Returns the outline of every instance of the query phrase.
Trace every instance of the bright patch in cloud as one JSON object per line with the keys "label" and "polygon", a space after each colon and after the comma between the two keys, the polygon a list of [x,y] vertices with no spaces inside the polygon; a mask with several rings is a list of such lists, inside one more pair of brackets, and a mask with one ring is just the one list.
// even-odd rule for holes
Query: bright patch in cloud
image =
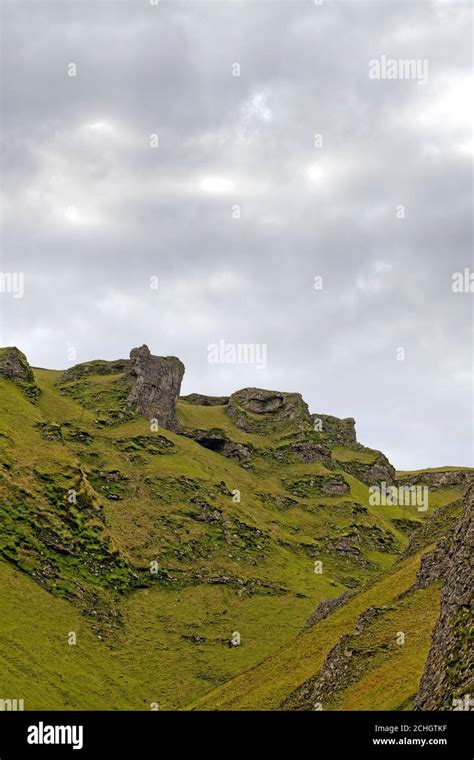
{"label": "bright patch in cloud", "polygon": [[310,181],[314,183],[318,183],[326,178],[326,173],[320,163],[315,163],[308,167],[307,172],[307,176]]}
{"label": "bright patch in cloud", "polygon": [[474,102],[472,95],[474,82],[472,76],[465,76],[454,79],[444,79],[442,89],[442,93],[438,99],[431,101],[427,109],[420,114],[418,118],[421,124],[434,125],[444,130],[453,127],[462,128],[467,127],[471,130],[474,118]]}
{"label": "bright patch in cloud", "polygon": [[262,92],[254,94],[250,100],[245,103],[243,108],[244,118],[249,121],[254,120],[260,120],[258,121],[268,122],[273,120],[273,113],[266,103],[267,95]]}
{"label": "bright patch in cloud", "polygon": [[383,275],[391,271],[393,267],[391,263],[383,260],[377,260],[371,264],[370,272],[358,276],[356,282],[356,287],[363,292],[375,293],[379,292],[389,285]]}
{"label": "bright patch in cloud", "polygon": [[202,180],[200,185],[200,189],[206,193],[215,194],[224,194],[233,191],[235,187],[234,183],[230,180],[225,178],[219,177],[209,177]]}
{"label": "bright patch in cloud", "polygon": [[116,128],[110,122],[104,121],[96,121],[98,122],[89,123],[85,125],[84,129],[88,132],[92,134],[103,136],[110,136],[116,133]]}
{"label": "bright patch in cloud", "polygon": [[84,227],[96,225],[98,222],[97,216],[74,205],[70,205],[61,209],[56,212],[60,220],[71,227]]}

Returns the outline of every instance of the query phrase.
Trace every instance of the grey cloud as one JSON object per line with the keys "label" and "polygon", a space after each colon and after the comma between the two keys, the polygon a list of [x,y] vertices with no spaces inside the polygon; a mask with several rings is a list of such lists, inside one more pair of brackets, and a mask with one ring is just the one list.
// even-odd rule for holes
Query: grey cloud
{"label": "grey cloud", "polygon": [[[472,295],[451,292],[451,273],[472,265],[471,191],[467,83],[471,70],[469,7],[464,4],[335,2],[317,8],[313,3],[162,2],[157,8],[131,2],[39,3],[4,4],[3,101],[5,217],[3,227],[2,270],[25,272],[26,292],[23,301],[1,295],[2,344],[18,344],[36,365],[67,367],[67,346],[76,346],[79,360],[125,356],[132,346],[147,342],[155,353],[178,354],[186,364],[185,391],[226,393],[249,384],[301,391],[313,410],[356,417],[361,441],[384,449],[400,468],[472,463]],[[214,366],[207,363],[207,344],[220,340],[268,344],[268,368]],[[428,58],[430,82],[368,80],[368,60],[381,55]],[[201,189],[204,179],[221,178],[232,184],[226,192],[214,193]],[[67,63],[77,62],[78,77],[67,78]],[[406,347],[405,362],[395,361],[396,346]],[[160,149],[149,148],[149,135],[160,135]],[[149,291],[150,276],[159,276],[159,292]],[[323,275],[323,291],[313,290],[314,276]],[[406,219],[395,218],[396,205],[406,205]],[[232,205],[241,205],[242,219],[232,220]],[[323,148],[314,148],[314,133],[323,134]],[[241,63],[241,77],[232,77],[231,65]]]}

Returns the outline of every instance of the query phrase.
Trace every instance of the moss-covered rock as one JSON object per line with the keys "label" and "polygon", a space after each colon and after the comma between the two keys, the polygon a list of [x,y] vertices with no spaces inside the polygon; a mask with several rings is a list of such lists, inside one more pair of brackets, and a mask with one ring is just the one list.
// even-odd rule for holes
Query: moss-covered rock
{"label": "moss-covered rock", "polygon": [[474,572],[472,560],[474,549],[474,485],[471,485],[465,496],[463,512],[453,536],[444,539],[435,551],[434,560],[429,566],[438,571],[444,582],[441,598],[441,611],[433,636],[431,647],[415,704],[415,710],[471,710],[470,698],[474,691],[474,627],[472,611],[473,605]]}
{"label": "moss-covered rock", "polygon": [[269,432],[285,425],[297,430],[311,427],[311,419],[307,405],[303,400],[301,394],[282,392],[253,388],[245,388],[231,395],[226,411],[237,427],[246,432]]}
{"label": "moss-covered rock", "polygon": [[202,406],[225,406],[229,401],[229,397],[223,396],[211,396],[193,393],[186,396],[181,396],[180,400],[190,404]]}
{"label": "moss-covered rock", "polygon": [[9,347],[5,348],[0,348],[0,376],[17,384],[28,397],[34,400],[38,397],[40,391],[35,381],[33,372],[24,353],[15,347]]}

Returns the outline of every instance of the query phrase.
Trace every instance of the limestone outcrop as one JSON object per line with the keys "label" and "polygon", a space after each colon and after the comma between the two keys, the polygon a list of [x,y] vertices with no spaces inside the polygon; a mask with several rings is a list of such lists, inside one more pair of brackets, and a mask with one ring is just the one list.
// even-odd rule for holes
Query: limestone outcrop
{"label": "limestone outcrop", "polygon": [[176,433],[179,428],[176,412],[177,401],[180,393],[181,384],[185,369],[183,364],[177,357],[160,357],[152,355],[148,347],[145,345],[131,350],[130,360],[123,377],[123,382],[130,385],[130,392],[126,403],[136,411],[149,419],[156,419],[159,425]]}
{"label": "limestone outcrop", "polygon": [[357,443],[355,424],[355,420],[352,418],[341,419],[330,415],[320,414],[312,414],[311,416],[314,428],[327,436],[327,438],[335,443],[346,446],[352,446]]}
{"label": "limestone outcrop", "polygon": [[246,432],[264,432],[281,423],[293,423],[298,430],[310,426],[311,420],[307,404],[302,398],[301,394],[266,390],[255,388],[245,388],[231,395],[226,409],[227,413],[238,427]]}
{"label": "limestone outcrop", "polygon": [[32,398],[36,398],[40,392],[36,384],[33,372],[29,364],[25,355],[16,347],[7,347],[0,349],[0,377],[9,380],[18,384],[26,394]]}
{"label": "limestone outcrop", "polygon": [[472,709],[469,702],[474,695],[474,650],[472,646],[472,639],[474,632],[472,609],[473,604],[474,572],[472,559],[474,552],[474,484],[466,491],[463,514],[457,526],[453,537],[440,548],[444,557],[442,561],[437,556],[437,564],[443,568],[444,584],[441,596],[440,615],[432,637],[431,647],[414,706],[417,710],[437,710]]}

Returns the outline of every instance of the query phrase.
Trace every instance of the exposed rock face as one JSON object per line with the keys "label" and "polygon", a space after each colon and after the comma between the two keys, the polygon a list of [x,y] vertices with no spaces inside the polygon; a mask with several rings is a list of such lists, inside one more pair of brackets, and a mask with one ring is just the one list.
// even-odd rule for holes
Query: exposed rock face
{"label": "exposed rock face", "polygon": [[[415,710],[438,710],[469,709],[469,696],[474,696],[474,650],[472,646],[473,626],[472,606],[474,583],[474,573],[472,560],[474,549],[474,485],[471,486],[465,496],[465,504],[463,514],[452,538],[447,540],[444,546],[439,547],[442,571],[440,575],[444,576],[445,582],[442,592],[440,616],[432,637],[432,644],[415,703]],[[462,700],[461,704],[453,700]]]}
{"label": "exposed rock face", "polygon": [[351,446],[357,443],[355,427],[355,420],[352,418],[341,419],[330,415],[318,414],[313,414],[312,417],[313,426],[322,433],[327,435],[329,439],[342,445]]}
{"label": "exposed rock face", "polygon": [[0,359],[0,376],[13,381],[34,382],[34,376],[30,366],[24,354],[15,347],[10,347],[1,350]]}
{"label": "exposed rock face", "polygon": [[355,592],[352,590],[347,590],[340,595],[340,596],[329,599],[325,599],[321,601],[316,609],[310,616],[306,622],[305,629],[310,628],[320,621],[324,619],[336,609],[337,609],[348,601]]}
{"label": "exposed rock face", "polygon": [[216,429],[207,431],[201,430],[185,431],[184,433],[187,437],[191,438],[204,447],[229,458],[234,459],[245,466],[249,462],[251,455],[251,451],[250,447],[240,443],[229,440],[223,431]]}
{"label": "exposed rock face", "polygon": [[34,398],[39,395],[39,390],[36,385],[33,372],[24,354],[15,347],[0,348],[0,376],[18,384],[30,397]]}
{"label": "exposed rock face", "polygon": [[322,709],[336,697],[338,693],[346,688],[357,678],[359,671],[363,669],[364,664],[359,655],[358,648],[358,638],[377,617],[385,612],[388,608],[384,606],[380,608],[376,607],[370,607],[363,612],[352,632],[343,635],[337,644],[330,651],[323,666],[318,674],[308,679],[285,700],[280,707],[287,710],[313,710]]}
{"label": "exposed rock face", "polygon": [[248,447],[243,444],[231,441],[227,441],[224,446],[221,453],[225,456],[236,460],[244,465],[249,461],[251,455],[251,451]]}
{"label": "exposed rock face", "polygon": [[213,406],[222,406],[226,405],[229,401],[229,397],[221,396],[211,396],[194,393],[186,396],[182,396],[180,400],[181,400],[194,405]]}
{"label": "exposed rock face", "polygon": [[346,472],[352,475],[367,485],[377,485],[384,482],[388,485],[394,484],[396,473],[395,469],[386,456],[379,452],[373,452],[378,456],[372,463],[365,463],[353,461],[347,462],[338,462],[338,466]]}
{"label": "exposed rock face", "polygon": [[418,473],[409,476],[403,477],[398,480],[398,485],[426,485],[432,491],[444,488],[463,488],[469,485],[474,479],[474,470],[447,470],[441,471]]}
{"label": "exposed rock face", "polygon": [[329,467],[331,466],[331,451],[326,446],[309,441],[299,441],[286,446],[280,447],[274,450],[273,455],[276,460],[284,462],[288,461],[288,457],[292,457],[301,462],[306,464],[311,463],[320,462]]}
{"label": "exposed rock face", "polygon": [[415,584],[409,591],[415,591],[421,588],[424,588],[433,583],[438,581],[443,578],[448,568],[448,557],[447,553],[449,544],[449,539],[445,539],[437,545],[433,551],[429,552],[421,557],[420,566],[417,572]]}
{"label": "exposed rock face", "polygon": [[309,426],[311,419],[307,405],[303,400],[301,394],[272,391],[254,388],[247,388],[236,392],[230,397],[227,412],[237,426],[246,432],[265,432],[276,423],[293,423],[299,429]]}
{"label": "exposed rock face", "polygon": [[451,525],[456,525],[459,520],[463,510],[463,499],[461,498],[445,506],[437,508],[432,515],[423,521],[412,531],[407,545],[397,561],[402,561],[408,557],[417,553],[421,550],[438,542],[443,542],[448,533],[452,532]]}
{"label": "exposed rock face", "polygon": [[129,364],[124,375],[123,381],[131,386],[131,390],[126,402],[136,411],[150,419],[157,419],[159,424],[165,428],[176,432],[179,428],[176,413],[176,406],[185,369],[181,361],[175,357],[158,357],[152,355],[146,345],[131,351]]}

